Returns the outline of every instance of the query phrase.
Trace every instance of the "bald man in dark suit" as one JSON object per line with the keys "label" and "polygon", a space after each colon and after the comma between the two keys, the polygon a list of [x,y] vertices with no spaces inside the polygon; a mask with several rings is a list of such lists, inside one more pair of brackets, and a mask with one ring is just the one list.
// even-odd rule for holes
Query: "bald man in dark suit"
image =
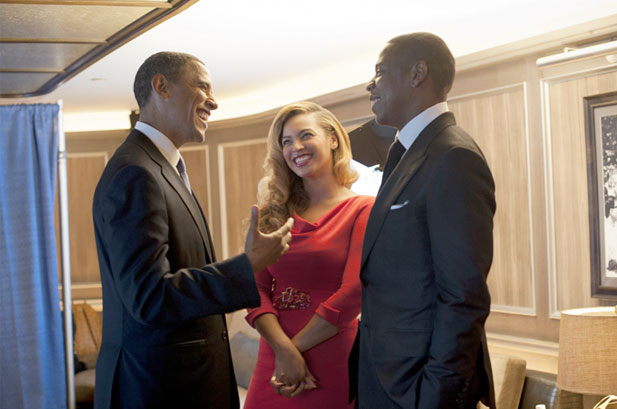
{"label": "bald man in dark suit", "polygon": [[490,298],[486,280],[491,265],[493,248],[494,182],[484,156],[472,138],[456,124],[453,114],[448,110],[446,99],[454,78],[454,59],[444,41],[430,33],[414,33],[393,38],[382,51],[375,67],[375,75],[367,87],[377,122],[398,129],[397,137],[389,151],[381,186],[370,215],[366,231],[361,264],[362,296],[362,318],[359,331],[359,360],[350,359],[350,367],[358,366],[358,407],[362,409],[474,409],[481,399],[491,408],[495,407],[491,368],[486,342],[484,324],[490,309]]}

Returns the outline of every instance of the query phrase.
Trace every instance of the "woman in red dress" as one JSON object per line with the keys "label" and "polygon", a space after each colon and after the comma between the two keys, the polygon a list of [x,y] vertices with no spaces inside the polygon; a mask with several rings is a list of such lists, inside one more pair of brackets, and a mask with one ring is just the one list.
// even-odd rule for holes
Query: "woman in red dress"
{"label": "woman in red dress", "polygon": [[244,409],[352,408],[348,401],[347,359],[357,331],[357,317],[361,309],[360,264],[364,232],[374,197],[355,195],[349,188],[358,175],[350,168],[351,151],[349,137],[340,123],[329,111],[309,101],[285,106],[275,117],[268,136],[268,151],[264,166],[266,175],[260,182],[258,205],[260,209],[260,227],[263,232],[273,231],[290,217],[294,218],[290,248],[275,264],[256,274],[257,283],[261,298],[261,307],[249,310],[246,320],[261,333],[257,365],[252,377]]}

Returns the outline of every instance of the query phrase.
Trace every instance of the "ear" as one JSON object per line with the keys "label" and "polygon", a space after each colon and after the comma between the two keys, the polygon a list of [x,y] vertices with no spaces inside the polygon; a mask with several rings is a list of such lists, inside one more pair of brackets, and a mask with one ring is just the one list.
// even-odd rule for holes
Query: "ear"
{"label": "ear", "polygon": [[416,88],[422,84],[427,78],[429,73],[428,65],[424,60],[420,60],[412,65],[411,70],[411,83],[412,87]]}
{"label": "ear", "polygon": [[170,89],[169,82],[163,74],[157,73],[152,77],[151,83],[153,91],[164,99],[166,99],[169,97]]}
{"label": "ear", "polygon": [[330,135],[330,140],[331,150],[335,150],[338,148],[339,144],[338,145],[338,140],[334,132],[333,131]]}

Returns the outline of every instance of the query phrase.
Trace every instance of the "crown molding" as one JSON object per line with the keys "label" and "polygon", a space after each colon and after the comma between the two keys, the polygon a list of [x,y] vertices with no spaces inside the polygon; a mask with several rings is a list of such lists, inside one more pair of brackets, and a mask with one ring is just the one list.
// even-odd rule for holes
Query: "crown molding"
{"label": "crown molding", "polygon": [[566,47],[575,47],[581,44],[617,36],[617,14],[588,22],[521,40],[456,58],[457,72],[465,71],[518,58],[530,56],[541,57],[556,51],[561,52]]}

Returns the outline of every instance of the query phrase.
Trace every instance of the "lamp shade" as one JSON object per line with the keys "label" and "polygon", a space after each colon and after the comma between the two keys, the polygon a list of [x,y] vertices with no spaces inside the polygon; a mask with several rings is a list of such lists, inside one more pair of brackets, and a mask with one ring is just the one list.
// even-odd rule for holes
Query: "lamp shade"
{"label": "lamp shade", "polygon": [[617,394],[617,314],[614,307],[598,307],[567,310],[561,312],[557,384],[559,388],[569,391],[585,394],[602,395]]}

